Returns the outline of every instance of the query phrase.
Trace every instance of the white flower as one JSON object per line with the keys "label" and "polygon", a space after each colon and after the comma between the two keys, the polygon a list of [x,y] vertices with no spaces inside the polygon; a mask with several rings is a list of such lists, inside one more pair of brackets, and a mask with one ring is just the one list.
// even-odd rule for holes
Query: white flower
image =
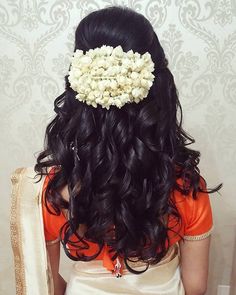
{"label": "white flower", "polygon": [[134,72],[131,73],[130,77],[134,80],[135,80],[139,78],[139,74],[138,73],[134,71]]}
{"label": "white flower", "polygon": [[71,66],[68,79],[73,90],[77,92],[76,97],[79,101],[84,102],[95,107],[100,104],[103,108],[109,109],[113,105],[120,108],[127,103],[138,103],[146,97],[153,83],[155,77],[152,73],[154,70],[154,64],[149,53],[146,53],[142,55],[132,50],[124,52],[121,46],[114,47],[103,45],[102,47],[88,50],[84,55],[83,50],[76,50],[71,60]]}
{"label": "white flower", "polygon": [[126,85],[125,84],[125,77],[120,75],[120,76],[117,77],[117,81],[120,86]]}
{"label": "white flower", "polygon": [[111,89],[116,90],[117,86],[117,82],[114,80],[113,79],[110,83],[110,85]]}
{"label": "white flower", "polygon": [[114,48],[112,54],[114,56],[118,57],[122,57],[124,53],[122,47],[120,46],[118,46]]}

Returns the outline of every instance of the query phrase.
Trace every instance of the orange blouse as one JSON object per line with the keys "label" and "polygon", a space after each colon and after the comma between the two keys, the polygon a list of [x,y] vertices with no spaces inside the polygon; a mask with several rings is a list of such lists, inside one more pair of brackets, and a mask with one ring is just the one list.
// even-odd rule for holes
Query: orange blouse
{"label": "orange blouse", "polygon": [[[171,216],[168,219],[168,227],[172,229],[168,233],[170,245],[177,243],[182,237],[186,240],[200,240],[209,236],[213,226],[212,213],[208,194],[199,192],[196,200],[193,199],[192,195],[184,196],[176,190],[173,195],[172,199],[181,217],[181,224],[176,224],[176,219]],[[46,176],[43,187],[42,210],[43,216],[45,240],[50,244],[50,242],[59,241],[59,234],[61,227],[66,223],[66,218],[62,212],[59,216],[48,213],[45,203],[45,192],[50,176]],[[103,260],[103,266],[112,272],[114,269],[114,261],[112,261],[108,249],[106,245],[96,259]],[[91,242],[87,242],[89,245],[89,249],[81,251],[86,255],[90,256],[97,252],[98,248],[97,244]],[[52,207],[48,203],[48,207],[53,211]]]}

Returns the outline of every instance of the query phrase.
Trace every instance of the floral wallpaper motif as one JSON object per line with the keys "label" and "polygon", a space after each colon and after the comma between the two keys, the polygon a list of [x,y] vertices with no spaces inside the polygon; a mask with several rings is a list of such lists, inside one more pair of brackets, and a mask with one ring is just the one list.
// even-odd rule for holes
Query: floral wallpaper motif
{"label": "floral wallpaper motif", "polygon": [[113,5],[127,6],[145,15],[153,25],[169,60],[169,66],[174,75],[184,113],[184,124],[186,129],[196,139],[195,148],[201,150],[202,156],[200,167],[210,186],[223,181],[224,185],[220,196],[216,194],[211,197],[215,220],[215,230],[212,240],[211,260],[208,295],[217,294],[217,285],[230,283],[234,245],[236,230],[236,203],[233,190],[236,176],[236,127],[235,123],[236,111],[236,0],[54,0],[50,1],[40,0],[2,0],[0,4],[0,111],[0,156],[1,166],[0,173],[1,207],[0,272],[0,293],[10,295],[15,293],[13,266],[9,237],[9,202],[10,186],[9,175],[16,167],[34,165],[36,153],[42,149],[45,126],[53,116],[53,101],[64,89],[64,76],[68,70],[70,57],[73,51],[74,31],[80,19],[94,10]]}

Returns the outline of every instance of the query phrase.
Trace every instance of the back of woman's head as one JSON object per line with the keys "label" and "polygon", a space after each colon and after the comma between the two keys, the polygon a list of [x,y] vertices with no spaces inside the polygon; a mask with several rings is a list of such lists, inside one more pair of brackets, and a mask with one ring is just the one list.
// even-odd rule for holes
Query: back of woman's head
{"label": "back of woman's head", "polygon": [[[114,47],[120,45],[125,52],[132,50],[141,54],[149,52],[155,66],[154,74],[155,78],[147,97],[139,103],[127,103],[120,109],[112,105],[108,111],[100,106],[96,108],[75,99],[76,93],[70,86],[67,75],[65,92],[55,100],[56,118],[47,126],[45,149],[37,158],[36,170],[43,175],[45,167],[58,166],[58,171],[48,185],[46,197],[58,213],[63,206],[69,209],[69,220],[62,230],[62,239],[67,255],[73,259],[86,260],[93,259],[98,253],[90,257],[82,256],[72,257],[66,248],[71,235],[75,233],[86,249],[86,240],[98,243],[101,250],[105,243],[110,245],[116,254],[123,256],[126,260],[130,257],[136,257],[140,260],[156,263],[164,256],[168,247],[168,229],[162,217],[174,214],[178,220],[179,216],[171,201],[171,193],[176,189],[187,195],[192,189],[194,195],[201,189],[199,182],[200,178],[198,169],[199,153],[186,147],[187,143],[194,141],[183,132],[181,125],[181,111],[172,74],[168,68],[164,52],[150,23],[145,17],[127,8],[112,7],[93,12],[83,19],[76,30],[75,48],[85,51],[106,45]],[[70,195],[68,205],[57,191],[67,183]],[[78,229],[82,223],[88,228],[83,236],[79,236]],[[180,123],[176,118],[178,108],[180,112]],[[182,177],[182,182],[176,181]]]}

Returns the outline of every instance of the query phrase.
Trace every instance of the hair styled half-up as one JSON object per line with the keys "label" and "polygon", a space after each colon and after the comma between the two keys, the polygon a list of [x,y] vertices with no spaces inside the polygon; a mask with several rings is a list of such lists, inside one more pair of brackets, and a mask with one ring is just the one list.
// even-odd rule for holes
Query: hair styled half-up
{"label": "hair styled half-up", "polygon": [[[170,197],[175,189],[186,195],[193,191],[193,198],[197,198],[197,192],[204,191],[205,181],[201,181],[198,166],[200,153],[187,147],[195,141],[182,130],[182,113],[173,76],[168,68],[168,63],[163,50],[150,22],[142,15],[128,8],[112,7],[90,13],[79,23],[75,36],[75,49],[86,51],[105,45],[116,47],[120,45],[125,52],[132,50],[141,54],[149,52],[155,65],[154,75],[155,79],[147,97],[139,103],[127,103],[120,109],[114,106],[108,110],[99,106],[95,108],[75,99],[76,93],[70,86],[67,75],[65,79],[65,91],[54,101],[56,116],[46,128],[45,150],[39,154],[35,169],[41,176],[48,173],[50,167],[54,166],[58,167],[54,176],[49,182],[46,192],[46,198],[59,215],[61,208],[68,208],[68,221],[62,228],[61,239],[67,256],[74,260],[88,261],[94,259],[106,244],[114,250],[113,260],[118,255],[124,258],[127,268],[132,272],[137,273],[128,265],[129,259],[135,258],[148,264],[154,264],[160,261],[168,250],[168,229],[163,217],[171,214],[176,217],[177,222],[181,222],[180,217]],[[88,248],[88,241],[98,243],[100,251],[91,256],[81,255],[79,250]],[[79,242],[77,254],[73,256],[67,248],[72,235],[76,235]],[[65,201],[58,191],[68,184],[69,202]],[[81,225],[85,225],[86,230],[82,237],[78,232]],[[207,192],[218,191],[218,187]]]}

